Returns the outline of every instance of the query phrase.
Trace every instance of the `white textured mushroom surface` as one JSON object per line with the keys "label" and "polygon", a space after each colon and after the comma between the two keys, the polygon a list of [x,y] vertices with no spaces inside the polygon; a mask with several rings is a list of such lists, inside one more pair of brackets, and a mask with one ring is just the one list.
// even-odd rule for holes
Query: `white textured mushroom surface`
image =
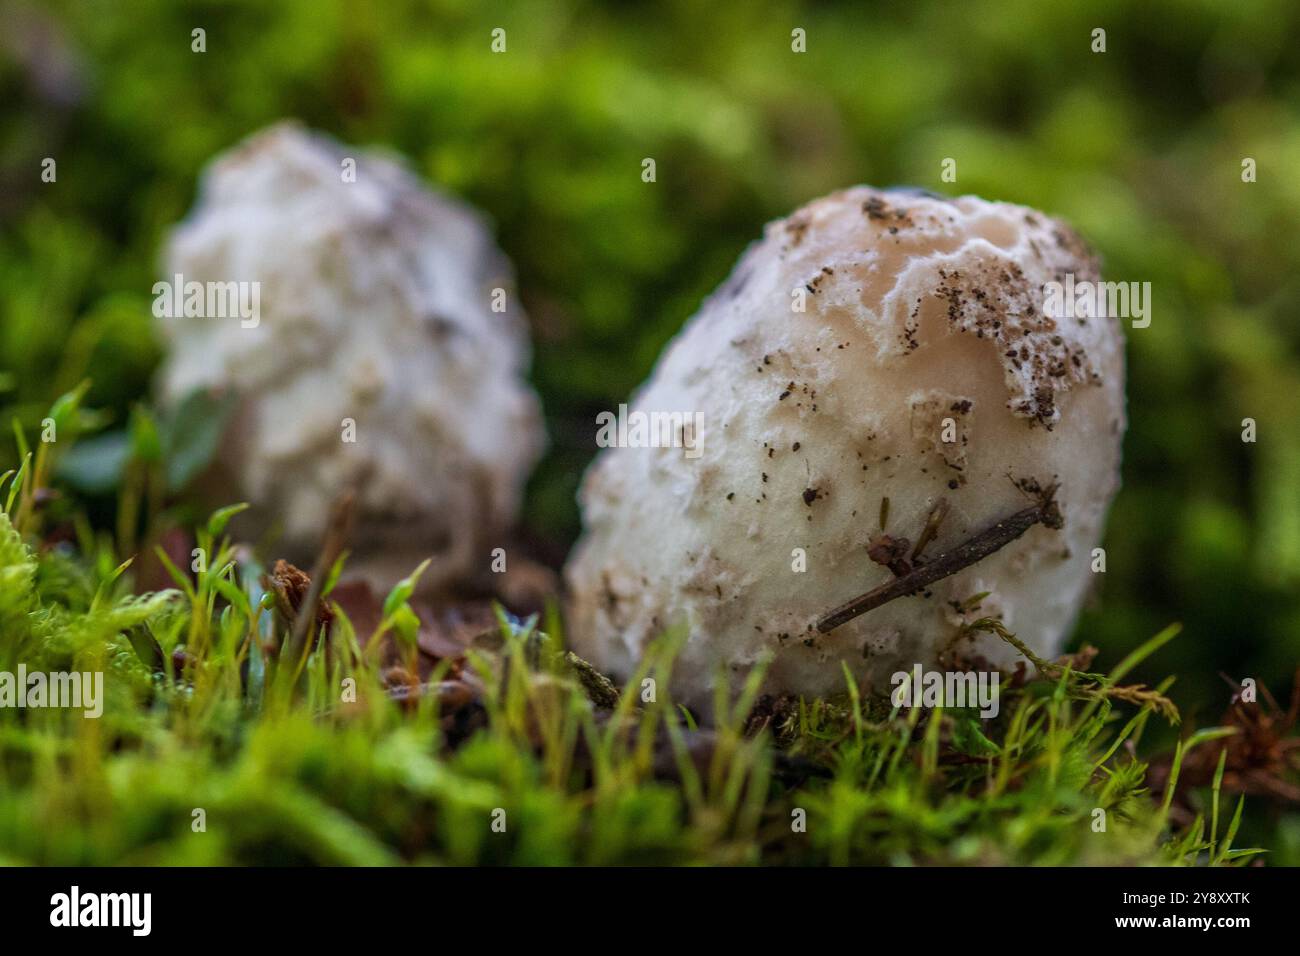
{"label": "white textured mushroom surface", "polygon": [[[391,158],[349,148],[288,122],[267,129],[219,156],[202,177],[199,202],[169,238],[164,257],[167,280],[260,283],[260,320],[254,328],[236,318],[171,316],[162,320],[169,351],[159,382],[164,401],[177,402],[197,387],[234,391],[240,408],[220,456],[237,486],[229,491],[251,500],[267,523],[283,525],[286,546],[309,555],[324,530],[334,497],[354,482],[360,487],[354,537],[350,543],[361,567],[388,581],[406,574],[425,556],[434,556],[434,575],[444,580],[466,574],[486,553],[480,550],[516,517],[523,483],[544,444],[538,401],[523,379],[529,354],[525,321],[515,302],[511,268],[478,216],[465,205],[433,191]],[[504,290],[505,311],[492,311],[495,289]],[[347,159],[355,160],[355,181],[346,181]],[[348,440],[347,421],[355,422],[355,441]]]}
{"label": "white textured mushroom surface", "polygon": [[[856,187],[818,200],[772,224],[669,347],[631,405],[632,412],[699,412],[704,422],[697,449],[620,447],[604,449],[587,473],[580,495],[585,531],[566,569],[570,638],[576,652],[613,674],[628,675],[650,641],[674,624],[690,633],[672,675],[674,698],[707,709],[720,667],[735,690],[755,663],[770,655],[766,691],[822,696],[846,690],[841,661],[876,693],[888,692],[891,673],[961,659],[1009,667],[1018,654],[996,636],[965,630],[978,617],[997,617],[1040,655],[1059,652],[1092,580],[1091,559],[1119,480],[1120,443],[1125,425],[1123,341],[1116,318],[1052,318],[1043,312],[1046,282],[1099,279],[1097,263],[1075,232],[1040,212],[1010,204]],[[942,498],[949,510],[921,559],[949,550],[1032,503],[1022,486],[1058,485],[1062,530],[1036,525],[997,552],[911,596],[898,598],[823,635],[814,625],[825,612],[894,577],[867,552],[882,532],[915,543]],[[879,527],[883,498],[889,498],[888,528]]]}

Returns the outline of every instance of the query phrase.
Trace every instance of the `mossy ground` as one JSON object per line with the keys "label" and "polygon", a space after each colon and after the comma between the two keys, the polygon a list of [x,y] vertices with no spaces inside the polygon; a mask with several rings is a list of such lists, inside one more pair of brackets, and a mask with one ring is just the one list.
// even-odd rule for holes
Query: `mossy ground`
{"label": "mossy ground", "polygon": [[[50,495],[57,457],[85,421],[75,392],[49,414],[67,440],[40,445],[0,487],[0,669],[105,672],[105,710],[98,720],[64,709],[0,709],[0,860],[11,863],[70,864],[497,863],[530,864],[1134,864],[1241,863],[1260,851],[1234,848],[1243,802],[1222,792],[1223,751],[1210,787],[1187,797],[1193,812],[1171,816],[1175,786],[1152,793],[1142,743],[1148,723],[1176,719],[1161,692],[1120,687],[1123,676],[1177,633],[1170,627],[1103,676],[1040,662],[1044,677],[1004,680],[1000,715],[987,721],[966,710],[899,710],[851,685],[837,701],[759,699],[757,678],[718,701],[716,726],[704,730],[670,696],[675,634],[666,634],[618,696],[563,648],[560,620],[518,622],[501,610],[494,638],[418,673],[420,622],[411,606],[414,575],[384,600],[377,635],[359,633],[333,592],[343,560],[318,582],[330,620],[294,642],[295,598],[225,532],[235,508],[222,510],[193,529],[203,570],[184,573],[159,551],[177,586],[138,596],[133,571],[108,534],[96,534],[71,502]],[[1208,749],[1232,728],[1209,728],[1188,737],[1163,776],[1176,780],[1183,755]],[[393,654],[411,683],[395,693]]]}

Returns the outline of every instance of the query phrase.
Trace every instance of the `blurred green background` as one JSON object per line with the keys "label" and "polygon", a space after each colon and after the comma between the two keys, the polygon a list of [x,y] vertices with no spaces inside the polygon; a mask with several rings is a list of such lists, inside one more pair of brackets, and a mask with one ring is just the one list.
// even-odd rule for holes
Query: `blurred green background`
{"label": "blurred green background", "polygon": [[[188,211],[203,164],[246,134],[289,115],[349,142],[396,147],[430,180],[483,208],[515,265],[536,341],[533,378],[545,404],[553,448],[531,483],[527,523],[561,555],[578,530],[574,491],[593,450],[592,416],[617,404],[644,378],[662,347],[766,223],[810,199],[851,183],[908,184],[1029,204],[1070,220],[1103,255],[1108,278],[1152,282],[1154,323],[1129,335],[1130,390],[1123,491],[1111,515],[1105,583],[1076,638],[1102,646],[1104,664],[1175,619],[1187,632],[1138,676],[1180,675],[1172,695],[1196,721],[1214,721],[1228,694],[1217,672],[1259,678],[1283,696],[1300,651],[1300,217],[1300,6],[1291,0],[1060,4],[1041,1],[754,4],[517,2],[496,10],[463,3],[300,0],[189,3],[149,0],[23,3],[0,1],[0,416],[35,425],[53,397],[91,376],[90,405],[109,408],[120,423],[147,394],[159,354],[148,311],[162,232]],[[942,158],[958,160],[956,185],[939,182]],[[45,156],[58,159],[57,184],[39,180]],[[1242,418],[1258,421],[1258,443],[1241,442]],[[507,53],[489,52],[494,27],[507,30]],[[641,182],[642,158],[657,160],[657,184]],[[190,52],[193,28],[207,30],[207,53]],[[807,31],[807,53],[791,52],[793,28]],[[1242,183],[1244,157],[1257,161],[1258,182]],[[1106,52],[1091,52],[1095,27],[1106,29]]]}

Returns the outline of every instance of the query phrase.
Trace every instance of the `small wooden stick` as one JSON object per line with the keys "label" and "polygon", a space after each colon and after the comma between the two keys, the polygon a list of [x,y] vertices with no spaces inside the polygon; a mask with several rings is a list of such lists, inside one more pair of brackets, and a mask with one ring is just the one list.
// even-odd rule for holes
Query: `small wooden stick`
{"label": "small wooden stick", "polygon": [[826,633],[853,619],[897,598],[912,594],[933,583],[974,564],[1015,540],[1038,523],[1057,530],[1062,527],[1062,517],[1054,499],[1056,486],[1052,485],[1043,491],[1037,504],[1015,513],[973,536],[958,546],[913,569],[910,573],[887,582],[825,614],[816,622],[818,632]]}

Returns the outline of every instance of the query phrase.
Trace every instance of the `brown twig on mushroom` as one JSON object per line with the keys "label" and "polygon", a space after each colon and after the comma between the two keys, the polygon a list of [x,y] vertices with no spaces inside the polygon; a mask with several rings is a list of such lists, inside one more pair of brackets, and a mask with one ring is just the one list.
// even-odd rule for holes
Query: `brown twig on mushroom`
{"label": "brown twig on mushroom", "polygon": [[924,587],[974,564],[1018,538],[1036,524],[1059,530],[1064,522],[1055,501],[1056,485],[1050,485],[1042,492],[1037,504],[1013,514],[971,537],[956,547],[913,569],[909,572],[861,595],[827,613],[816,622],[818,632],[826,633],[857,617],[900,597],[915,593]]}

